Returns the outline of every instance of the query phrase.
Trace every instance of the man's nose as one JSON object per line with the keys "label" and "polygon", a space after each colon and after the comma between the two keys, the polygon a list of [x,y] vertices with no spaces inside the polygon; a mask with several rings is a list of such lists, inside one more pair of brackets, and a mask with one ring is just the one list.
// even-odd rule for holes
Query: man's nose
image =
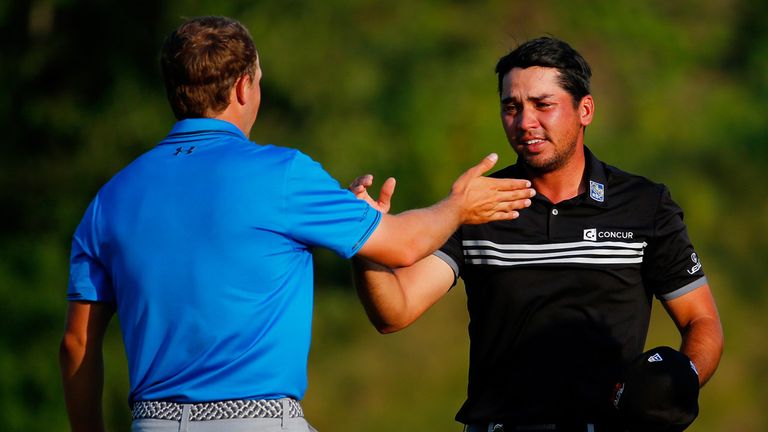
{"label": "man's nose", "polygon": [[528,108],[523,107],[519,116],[519,127],[524,130],[535,129],[539,127],[538,119],[536,115],[535,110]]}

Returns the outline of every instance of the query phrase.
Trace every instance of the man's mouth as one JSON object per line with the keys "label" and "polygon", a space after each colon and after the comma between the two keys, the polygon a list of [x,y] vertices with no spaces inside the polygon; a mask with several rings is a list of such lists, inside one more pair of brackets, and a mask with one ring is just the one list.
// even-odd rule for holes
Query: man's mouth
{"label": "man's mouth", "polygon": [[533,153],[537,153],[543,150],[544,146],[547,142],[547,140],[543,138],[532,138],[528,139],[521,139],[519,142],[525,146],[525,150]]}

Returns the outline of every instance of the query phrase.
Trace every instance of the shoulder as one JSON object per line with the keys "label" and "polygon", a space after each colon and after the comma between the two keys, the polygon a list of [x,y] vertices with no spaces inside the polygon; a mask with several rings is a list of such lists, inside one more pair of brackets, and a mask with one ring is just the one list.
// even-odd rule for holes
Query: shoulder
{"label": "shoulder", "polygon": [[609,191],[630,195],[636,199],[643,198],[657,200],[663,195],[669,193],[666,185],[654,181],[644,176],[628,172],[611,165],[606,164],[601,162],[603,166]]}
{"label": "shoulder", "polygon": [[101,196],[106,196],[122,188],[125,184],[133,182],[149,183],[152,182],[152,176],[145,175],[147,171],[147,167],[152,165],[153,155],[157,150],[157,146],[141,154],[129,163],[114,173],[110,179],[102,185],[97,194],[97,199]]}
{"label": "shoulder", "polygon": [[264,151],[272,157],[276,158],[285,162],[288,170],[302,176],[307,176],[316,173],[327,173],[323,167],[322,164],[300,150],[294,148],[271,145],[266,145]]}
{"label": "shoulder", "polygon": [[268,160],[291,161],[300,155],[304,155],[300,151],[292,147],[282,146],[271,144],[261,144],[247,140],[242,140],[241,145],[237,146],[238,150],[242,153],[242,156],[256,158],[262,160]]}
{"label": "shoulder", "polygon": [[227,156],[226,160],[232,165],[241,167],[251,172],[258,172],[264,175],[278,176],[285,175],[290,176],[294,173],[310,172],[319,167],[318,163],[298,149],[290,147],[271,144],[260,144],[250,141],[244,141],[243,145],[237,146],[237,150]]}
{"label": "shoulder", "polygon": [[306,165],[320,165],[315,160],[300,150],[292,147],[283,146],[271,144],[260,144],[249,141],[251,145],[252,155],[260,159],[275,160],[291,164]]}

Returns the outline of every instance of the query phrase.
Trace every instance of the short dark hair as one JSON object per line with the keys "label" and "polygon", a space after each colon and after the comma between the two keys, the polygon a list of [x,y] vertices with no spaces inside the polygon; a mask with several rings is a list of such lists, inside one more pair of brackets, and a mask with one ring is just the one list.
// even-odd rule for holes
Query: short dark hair
{"label": "short dark hair", "polygon": [[514,68],[526,68],[535,66],[553,68],[557,69],[560,75],[560,85],[574,98],[574,104],[578,104],[583,97],[591,93],[590,88],[591,68],[584,58],[574,49],[564,41],[549,37],[542,37],[526,42],[506,55],[500,58],[495,69],[498,76],[498,90],[501,94],[503,77]]}
{"label": "short dark hair", "polygon": [[203,117],[222,112],[229,104],[229,94],[237,79],[246,74],[253,78],[256,71],[258,55],[252,39],[246,28],[237,21],[226,17],[206,16],[187,20],[165,39],[161,53],[161,69],[169,102],[177,119]]}

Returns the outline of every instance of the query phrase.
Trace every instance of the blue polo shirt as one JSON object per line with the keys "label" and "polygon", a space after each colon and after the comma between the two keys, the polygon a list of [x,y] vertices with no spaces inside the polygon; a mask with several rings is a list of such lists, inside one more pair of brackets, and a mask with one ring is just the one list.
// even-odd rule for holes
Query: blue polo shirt
{"label": "blue polo shirt", "polygon": [[163,141],[127,166],[102,187],[89,206],[73,237],[68,300],[110,302],[116,305],[128,360],[131,388],[129,401],[152,400],[191,402],[237,399],[302,398],[306,388],[306,366],[310,343],[313,295],[312,247],[326,247],[347,258],[355,254],[376,227],[382,215],[338,184],[319,164],[297,150],[253,143],[233,124],[215,119],[189,119],[178,122]]}

